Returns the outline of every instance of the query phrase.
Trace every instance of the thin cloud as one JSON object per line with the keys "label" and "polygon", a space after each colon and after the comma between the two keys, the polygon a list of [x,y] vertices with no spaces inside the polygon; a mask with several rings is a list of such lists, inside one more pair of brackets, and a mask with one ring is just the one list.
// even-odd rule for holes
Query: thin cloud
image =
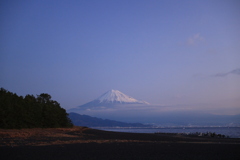
{"label": "thin cloud", "polygon": [[240,68],[234,70],[232,70],[231,73],[234,74],[240,75]]}
{"label": "thin cloud", "polygon": [[195,45],[200,42],[204,40],[204,38],[198,33],[194,35],[190,37],[189,37],[186,43],[186,44],[190,46]]}
{"label": "thin cloud", "polygon": [[229,75],[230,74],[240,75],[240,68],[236,68],[238,69],[235,69],[229,72],[223,73],[218,73],[214,76],[217,77],[224,77]]}

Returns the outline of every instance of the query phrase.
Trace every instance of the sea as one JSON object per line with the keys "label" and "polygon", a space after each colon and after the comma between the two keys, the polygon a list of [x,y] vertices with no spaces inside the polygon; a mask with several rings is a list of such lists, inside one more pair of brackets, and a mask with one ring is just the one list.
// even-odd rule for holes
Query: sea
{"label": "sea", "polygon": [[123,128],[118,127],[114,128],[95,128],[98,129],[109,131],[120,132],[143,133],[178,133],[189,134],[198,132],[199,133],[205,133],[209,132],[224,135],[230,138],[240,138],[240,127],[187,127],[161,128]]}

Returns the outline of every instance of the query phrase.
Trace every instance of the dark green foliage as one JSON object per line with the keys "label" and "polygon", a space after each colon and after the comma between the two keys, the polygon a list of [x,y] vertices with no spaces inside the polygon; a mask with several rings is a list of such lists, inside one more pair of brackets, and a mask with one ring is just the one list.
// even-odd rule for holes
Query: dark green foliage
{"label": "dark green foliage", "polygon": [[72,127],[72,123],[68,116],[65,109],[61,108],[60,104],[56,101],[51,100],[51,96],[45,93],[40,94],[35,97],[32,95],[26,95],[24,98],[8,91],[2,88],[0,90],[0,128],[9,128],[7,129],[16,128],[47,128],[68,127]]}

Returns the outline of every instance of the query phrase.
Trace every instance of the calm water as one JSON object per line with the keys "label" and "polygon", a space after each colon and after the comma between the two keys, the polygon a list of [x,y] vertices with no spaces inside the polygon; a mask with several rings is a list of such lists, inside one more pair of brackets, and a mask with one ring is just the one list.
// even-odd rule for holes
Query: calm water
{"label": "calm water", "polygon": [[112,131],[119,132],[124,132],[141,133],[153,133],[157,132],[168,133],[193,133],[200,132],[204,133],[209,132],[214,132],[217,134],[221,134],[227,136],[228,136],[231,138],[240,138],[240,127],[203,127],[199,127],[195,128],[189,127],[190,128],[185,127],[187,128],[99,128],[102,130]]}

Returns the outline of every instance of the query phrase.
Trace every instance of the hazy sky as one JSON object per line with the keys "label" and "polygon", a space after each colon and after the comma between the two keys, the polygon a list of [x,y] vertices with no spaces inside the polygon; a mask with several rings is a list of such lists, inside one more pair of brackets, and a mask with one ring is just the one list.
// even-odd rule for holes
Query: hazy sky
{"label": "hazy sky", "polygon": [[110,89],[115,89],[135,98],[146,101],[154,105],[173,106],[179,109],[206,110],[212,113],[221,114],[240,114],[240,0],[234,0],[165,0],[64,0],[57,0],[53,1],[47,0],[26,0],[22,1],[16,0],[0,0],[0,86],[19,95],[49,93],[53,99],[59,101],[61,106],[67,109],[81,105],[94,99]]}

